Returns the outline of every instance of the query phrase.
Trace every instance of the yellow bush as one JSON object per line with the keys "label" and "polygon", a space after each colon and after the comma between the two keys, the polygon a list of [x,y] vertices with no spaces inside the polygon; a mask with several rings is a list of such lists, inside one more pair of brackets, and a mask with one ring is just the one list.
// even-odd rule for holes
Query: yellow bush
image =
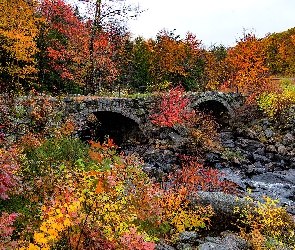
{"label": "yellow bush", "polygon": [[238,209],[234,212],[240,213],[239,225],[241,232],[242,236],[249,241],[252,245],[253,249],[257,250],[262,249],[276,249],[274,247],[287,245],[295,248],[295,240],[294,236],[295,230],[295,222],[292,216],[288,213],[284,207],[278,206],[278,200],[273,200],[268,197],[264,197],[264,202],[259,201],[255,201],[248,197],[249,202],[250,202],[248,206],[242,210]]}

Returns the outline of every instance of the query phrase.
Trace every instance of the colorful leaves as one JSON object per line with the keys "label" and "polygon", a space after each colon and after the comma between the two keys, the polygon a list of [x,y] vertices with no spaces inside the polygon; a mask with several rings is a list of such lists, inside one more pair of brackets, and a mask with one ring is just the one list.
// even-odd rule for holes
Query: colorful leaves
{"label": "colorful leaves", "polygon": [[42,19],[35,16],[34,9],[34,5],[32,2],[31,4],[24,0],[19,0],[11,2],[5,0],[0,2],[0,49],[1,53],[0,57],[1,61],[0,66],[0,71],[1,75],[6,76],[1,79],[5,84],[1,83],[1,87],[4,90],[10,87],[16,87],[14,86],[8,86],[15,82],[19,83],[23,79],[31,79],[36,76],[37,71],[36,64],[35,55],[38,51],[36,42],[35,40],[38,34],[38,24]]}
{"label": "colorful leaves", "polygon": [[[276,84],[274,82],[273,86],[267,89],[259,95],[256,99],[258,107],[266,114],[267,114],[269,118],[277,120],[281,117],[283,121],[283,117],[286,111],[288,111],[293,104],[295,104],[295,90],[294,83],[288,81],[284,85],[284,81],[282,79],[282,81]],[[286,115],[285,118],[287,118]]]}
{"label": "colorful leaves", "polygon": [[256,38],[254,34],[246,34],[238,43],[235,47],[233,47],[228,50],[228,54],[226,58],[226,64],[228,64],[228,78],[230,82],[231,88],[239,90],[244,93],[254,93],[258,92],[265,83],[267,78],[266,75],[268,69],[265,65],[265,52],[262,45],[261,41]]}
{"label": "colorful leaves", "polygon": [[16,247],[16,243],[12,241],[11,237],[14,230],[13,224],[18,216],[20,215],[16,213],[7,214],[9,213],[3,212],[2,213],[0,217],[0,248],[3,249],[12,248]]}
{"label": "colorful leaves", "polygon": [[9,195],[17,186],[21,184],[21,180],[18,176],[20,170],[18,160],[19,155],[17,154],[21,153],[16,149],[18,148],[9,148],[11,149],[0,148],[0,195],[1,199],[9,199]]}
{"label": "colorful leaves", "polygon": [[294,247],[295,242],[294,238],[295,230],[295,225],[294,218],[289,214],[285,208],[278,205],[278,200],[273,200],[268,197],[263,197],[263,201],[254,200],[250,197],[246,197],[251,203],[245,208],[241,210],[237,209],[236,213],[239,213],[240,217],[238,221],[242,236],[249,241],[252,245],[253,249],[263,249],[267,247],[271,246],[271,248],[284,248],[286,244]]}
{"label": "colorful leaves", "polygon": [[184,88],[181,86],[177,86],[169,91],[169,93],[162,96],[159,105],[158,110],[153,109],[153,113],[150,117],[153,123],[157,125],[163,126],[172,127],[176,124],[182,124],[194,115],[194,110],[188,110],[188,106],[189,100],[188,98],[184,96]]}

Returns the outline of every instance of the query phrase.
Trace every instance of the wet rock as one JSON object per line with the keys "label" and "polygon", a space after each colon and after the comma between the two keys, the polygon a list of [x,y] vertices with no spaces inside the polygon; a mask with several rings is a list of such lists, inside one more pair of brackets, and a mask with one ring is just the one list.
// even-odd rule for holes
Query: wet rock
{"label": "wet rock", "polygon": [[236,143],[236,145],[247,151],[251,152],[255,152],[256,151],[260,148],[264,148],[264,144],[260,142],[253,140],[246,139],[244,138],[240,138]]}
{"label": "wet rock", "polygon": [[206,155],[206,163],[210,165],[213,164],[220,162],[220,155],[219,155],[215,153],[210,153]]}
{"label": "wet rock", "polygon": [[258,161],[264,163],[269,163],[270,161],[271,160],[266,157],[262,155],[253,153],[253,157],[254,161]]}
{"label": "wet rock", "polygon": [[239,159],[235,157],[232,159],[232,162],[235,168],[236,167],[237,167],[241,165],[241,163]]}
{"label": "wet rock", "polygon": [[278,145],[278,153],[284,156],[288,154],[288,152],[285,146],[284,145],[280,145],[279,147]]}
{"label": "wet rock", "polygon": [[274,160],[278,162],[282,162],[280,161],[284,160],[284,156],[280,154],[274,154]]}
{"label": "wet rock", "polygon": [[258,137],[258,133],[255,131],[249,128],[247,128],[245,132],[246,132],[248,137],[252,139],[256,139]]}
{"label": "wet rock", "polygon": [[264,133],[267,138],[272,138],[275,134],[275,133],[272,129],[268,128],[266,129],[265,129]]}
{"label": "wet rock", "polygon": [[294,137],[291,133],[287,133],[284,137],[283,140],[283,144],[286,145],[290,144],[294,142]]}
{"label": "wet rock", "polygon": [[274,158],[274,154],[272,153],[266,153],[265,155],[270,161]]}
{"label": "wet rock", "polygon": [[179,250],[195,250],[195,247],[190,244],[186,243],[180,243],[176,245],[176,249]]}
{"label": "wet rock", "polygon": [[276,153],[277,151],[275,146],[273,145],[269,145],[266,147],[266,151],[271,152],[272,152]]}
{"label": "wet rock", "polygon": [[234,208],[238,207],[242,209],[246,207],[249,202],[244,199],[238,199],[237,196],[232,195],[221,192],[197,192],[197,196],[191,198],[192,203],[192,207],[197,206],[206,206],[211,205],[214,214],[211,218],[211,230],[221,230],[236,229],[234,225],[239,217],[234,212]]}
{"label": "wet rock", "polygon": [[246,168],[246,174],[247,176],[251,176],[251,175],[255,174],[255,167],[252,163],[250,166],[249,164]]}
{"label": "wet rock", "polygon": [[233,132],[229,131],[225,131],[227,132],[221,132],[219,138],[220,136],[221,141],[225,141],[234,139],[234,137]]}
{"label": "wet rock", "polygon": [[224,237],[206,237],[205,241],[207,241],[199,246],[198,250],[248,250],[250,247],[250,243],[232,233],[224,233]]}
{"label": "wet rock", "polygon": [[240,137],[235,141],[236,146],[238,146],[242,148],[243,148],[247,147],[248,143],[248,139],[247,139]]}
{"label": "wet rock", "polygon": [[203,205],[208,206],[206,205],[211,205],[214,212],[222,214],[228,214],[233,215],[234,213],[234,207],[238,206],[241,207],[245,207],[247,203],[244,199],[237,199],[237,197],[233,195],[222,193],[224,192],[205,192],[199,191],[201,192],[197,192],[197,197],[196,197],[192,199],[192,203],[196,205]]}
{"label": "wet rock", "polygon": [[198,236],[197,232],[193,231],[186,231],[179,233],[179,242],[184,243],[194,244],[197,240],[199,236]]}
{"label": "wet rock", "polygon": [[265,147],[261,147],[263,148],[259,148],[253,153],[263,156],[265,155]]}
{"label": "wet rock", "polygon": [[250,180],[245,180],[245,182],[252,191],[251,196],[255,199],[261,199],[261,197],[265,196],[269,197],[273,199],[279,199],[280,205],[286,205],[291,207],[294,206],[295,182],[295,170],[287,170],[276,172],[269,172],[258,175],[253,175]]}
{"label": "wet rock", "polygon": [[169,133],[169,137],[174,143],[179,144],[185,143],[184,142],[184,138],[182,136],[175,132],[171,132]]}
{"label": "wet rock", "polygon": [[222,141],[223,146],[227,148],[235,148],[235,144],[233,140],[227,140],[223,142]]}
{"label": "wet rock", "polygon": [[155,248],[155,250],[175,250],[175,248],[166,244],[159,244],[161,245],[157,245]]}
{"label": "wet rock", "polygon": [[268,172],[273,172],[275,168],[275,165],[271,162],[265,165],[265,170]]}

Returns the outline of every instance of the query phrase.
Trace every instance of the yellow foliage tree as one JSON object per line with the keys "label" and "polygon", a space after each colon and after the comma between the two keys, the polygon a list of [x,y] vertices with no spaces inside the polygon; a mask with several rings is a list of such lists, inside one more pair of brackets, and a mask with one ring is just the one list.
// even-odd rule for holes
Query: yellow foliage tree
{"label": "yellow foliage tree", "polygon": [[226,72],[225,59],[227,54],[227,50],[226,49],[223,45],[218,45],[220,46],[212,46],[209,50],[204,52],[205,64],[205,79],[206,83],[205,89],[208,90],[218,90],[221,86],[221,85],[225,83],[226,77]]}
{"label": "yellow foliage tree", "polygon": [[36,66],[36,62],[34,57],[37,51],[37,47],[35,39],[38,34],[38,22],[42,20],[34,14],[35,1],[17,0],[12,1],[6,0],[2,0],[0,3],[0,76],[1,74],[0,83],[0,89],[5,90],[9,87],[20,87],[20,84],[26,80],[32,80],[35,76],[37,72]]}

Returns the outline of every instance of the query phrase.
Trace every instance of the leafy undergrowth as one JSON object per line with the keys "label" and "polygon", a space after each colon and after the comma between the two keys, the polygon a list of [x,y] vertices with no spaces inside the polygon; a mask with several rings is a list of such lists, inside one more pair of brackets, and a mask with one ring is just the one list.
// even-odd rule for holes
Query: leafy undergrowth
{"label": "leafy undergrowth", "polygon": [[[117,147],[110,138],[103,144],[96,142],[84,143],[73,137],[66,131],[61,129],[53,138],[43,138],[29,133],[16,145],[12,147],[3,144],[1,151],[1,196],[0,207],[2,212],[0,219],[0,246],[4,249],[14,248],[23,249],[154,249],[156,243],[161,239],[169,242],[175,234],[185,230],[197,230],[205,228],[209,229],[210,223],[210,218],[213,214],[210,206],[204,207],[192,207],[187,196],[205,187],[212,185],[210,178],[211,173],[218,179],[217,173],[205,172],[201,165],[184,166],[183,170],[166,178],[165,184],[155,183],[142,171],[142,161],[133,155],[127,156],[117,153]],[[196,169],[200,170],[194,186],[180,177],[186,174],[193,173]],[[171,184],[169,189],[167,183]]]}
{"label": "leafy undergrowth", "polygon": [[278,205],[279,201],[278,200],[274,200],[268,197],[263,197],[263,201],[254,200],[249,197],[245,197],[249,201],[249,205],[242,209],[236,208],[235,212],[239,214],[240,219],[238,220],[237,224],[240,229],[241,236],[250,242],[254,250],[267,249],[288,249],[287,247],[295,248],[295,222],[293,217],[287,212],[285,208]]}
{"label": "leafy undergrowth", "polygon": [[278,82],[271,85],[257,97],[257,102],[258,106],[269,118],[279,122],[284,123],[292,117],[288,117],[288,112],[295,104],[295,85],[291,81],[287,79],[283,79]]}
{"label": "leafy undergrowth", "polygon": [[[68,121],[50,137],[37,130],[28,131],[15,145],[7,145],[5,135],[1,134],[0,143],[0,249],[137,249],[141,250],[154,249],[159,241],[169,243],[173,242],[179,233],[186,230],[203,231],[210,231],[211,218],[214,214],[210,206],[196,206],[191,203],[190,198],[197,195],[197,191],[213,192],[218,191],[235,194],[236,190],[235,186],[225,180],[220,172],[197,163],[197,158],[190,156],[181,156],[182,167],[164,177],[160,183],[153,181],[142,169],[143,162],[135,155],[125,155],[118,153],[117,147],[110,138],[105,143],[91,142],[85,143],[72,136],[74,125]],[[277,249],[285,245],[295,247],[294,232],[295,225],[293,219],[283,207],[279,207],[275,202],[268,199],[264,202],[250,201],[256,206],[250,206],[244,210],[236,210],[240,215],[239,225],[240,235],[249,241],[254,249]],[[178,108],[179,113],[159,113],[152,117],[155,124],[170,126],[181,123],[187,124],[192,118],[189,110],[184,109],[187,99],[179,97],[179,92],[182,96],[183,89],[178,88],[171,90],[167,102],[161,102],[159,108],[170,107],[172,110],[175,103],[183,105]],[[205,119],[203,115],[193,112],[196,120],[189,128],[193,138],[191,142],[194,148],[204,144],[214,149],[214,121]],[[207,130],[202,128],[200,120],[207,122]]]}
{"label": "leafy undergrowth", "polygon": [[[177,234],[185,230],[210,230],[210,219],[213,214],[210,206],[193,206],[190,202],[189,196],[195,195],[198,190],[208,191],[221,191],[229,193],[235,193],[235,186],[222,180],[222,175],[216,170],[206,168],[194,162],[189,158],[184,157],[182,169],[175,170],[160,183],[154,183],[142,170],[142,161],[133,155],[126,156],[117,152],[117,147],[110,138],[104,143],[92,142],[85,144],[64,131],[53,138],[39,139],[35,145],[28,143],[28,138],[17,146],[1,148],[1,169],[2,197],[0,201],[1,214],[0,219],[0,249],[154,249],[159,240],[164,241],[169,244]],[[257,203],[257,207],[250,207],[246,210],[240,211],[241,217],[240,221],[241,235],[252,243],[254,249],[263,249],[268,246],[294,245],[294,220],[289,216],[284,208],[278,207],[268,199],[266,203]],[[35,136],[31,141],[37,140]]]}

